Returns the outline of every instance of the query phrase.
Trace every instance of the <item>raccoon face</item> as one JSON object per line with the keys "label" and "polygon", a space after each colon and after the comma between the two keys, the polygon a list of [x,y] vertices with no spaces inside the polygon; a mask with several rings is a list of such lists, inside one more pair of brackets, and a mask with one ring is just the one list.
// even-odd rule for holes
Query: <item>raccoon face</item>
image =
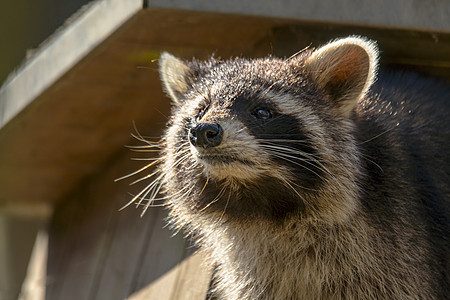
{"label": "raccoon face", "polygon": [[[321,171],[318,165],[312,160],[306,164],[301,172],[295,172],[302,163],[297,158],[315,157],[317,153],[312,145],[313,139],[308,136],[308,130],[302,126],[296,118],[275,103],[287,100],[285,95],[278,95],[274,92],[267,92],[268,83],[256,90],[267,93],[257,93],[245,92],[234,95],[225,101],[217,100],[210,100],[208,106],[200,108],[198,115],[186,126],[189,128],[187,137],[190,145],[190,152],[195,160],[202,168],[205,175],[216,180],[221,180],[242,185],[257,181],[263,177],[274,177],[286,180],[295,176],[297,180],[301,180],[303,186],[313,187],[319,180]],[[226,96],[221,93],[220,99]]]}
{"label": "raccoon face", "polygon": [[[257,143],[254,136],[249,133],[250,124],[251,114],[250,109],[243,97],[231,97],[231,99],[223,99],[224,95],[214,96],[210,94],[211,99],[207,100],[205,105],[201,104],[191,120],[186,124],[188,128],[187,137],[190,147],[190,152],[197,164],[201,165],[205,176],[213,178],[216,180],[233,180],[240,181],[253,180],[263,173],[267,171],[265,166],[270,162],[262,156],[260,160],[253,159],[258,153]],[[252,127],[257,126],[256,122],[253,122]],[[201,103],[205,101],[202,98]]]}
{"label": "raccoon face", "polygon": [[[175,104],[171,121],[165,137],[164,164],[162,168],[169,197],[183,201],[190,207],[203,211],[219,212],[229,215],[250,215],[285,216],[291,212],[329,210],[330,203],[320,200],[328,193],[334,194],[335,199],[339,198],[336,191],[339,187],[351,190],[355,177],[342,169],[353,169],[355,153],[351,135],[350,113],[357,102],[366,92],[373,79],[376,61],[372,44],[357,38],[348,38],[330,44],[313,52],[305,52],[286,60],[271,58],[251,60],[237,59],[226,61],[184,62],[164,52],[160,61],[160,71],[164,88]],[[181,200],[176,195],[180,189],[187,195]]]}

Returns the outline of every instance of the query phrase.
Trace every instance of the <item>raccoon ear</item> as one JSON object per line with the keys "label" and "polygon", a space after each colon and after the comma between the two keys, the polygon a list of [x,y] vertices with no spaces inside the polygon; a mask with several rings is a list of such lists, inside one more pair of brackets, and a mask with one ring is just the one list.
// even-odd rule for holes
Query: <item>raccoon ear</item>
{"label": "raccoon ear", "polygon": [[343,115],[348,116],[355,105],[366,93],[372,84],[376,76],[377,65],[378,61],[378,51],[374,43],[359,37],[350,37],[334,41],[314,51],[305,61],[305,68],[310,75],[316,82],[320,88],[325,90],[326,94],[334,101],[338,103]]}
{"label": "raccoon ear", "polygon": [[159,71],[163,86],[164,90],[173,101],[175,105],[179,105],[183,94],[186,92],[193,82],[193,72],[187,64],[181,60],[170,54],[164,51],[159,58]]}

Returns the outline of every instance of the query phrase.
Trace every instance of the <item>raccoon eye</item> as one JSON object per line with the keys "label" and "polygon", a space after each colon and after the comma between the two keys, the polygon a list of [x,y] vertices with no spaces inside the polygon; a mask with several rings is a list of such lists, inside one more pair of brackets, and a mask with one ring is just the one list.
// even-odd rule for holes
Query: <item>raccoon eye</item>
{"label": "raccoon eye", "polygon": [[256,118],[265,120],[266,119],[270,119],[272,116],[271,112],[269,110],[263,109],[257,109],[254,114],[254,115]]}

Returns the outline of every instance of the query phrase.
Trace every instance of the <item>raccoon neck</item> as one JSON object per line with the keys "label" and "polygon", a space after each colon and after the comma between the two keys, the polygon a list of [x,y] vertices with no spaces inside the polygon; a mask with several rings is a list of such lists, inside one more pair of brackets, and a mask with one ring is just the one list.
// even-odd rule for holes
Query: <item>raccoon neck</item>
{"label": "raccoon neck", "polygon": [[350,223],[331,226],[316,222],[289,222],[281,228],[271,226],[266,222],[258,222],[236,226],[230,224],[218,230],[213,229],[205,235],[204,246],[218,266],[218,279],[217,286],[218,292],[226,299],[337,299],[376,299],[375,290],[368,285],[381,286],[386,273],[378,265],[371,241],[371,236],[369,228],[361,217],[356,217]]}

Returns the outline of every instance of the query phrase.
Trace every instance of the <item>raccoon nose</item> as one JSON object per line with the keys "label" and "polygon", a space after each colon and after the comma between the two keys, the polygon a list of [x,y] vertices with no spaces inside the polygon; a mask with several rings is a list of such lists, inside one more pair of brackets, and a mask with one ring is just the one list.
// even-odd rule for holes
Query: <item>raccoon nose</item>
{"label": "raccoon nose", "polygon": [[194,127],[189,130],[189,139],[191,144],[198,147],[207,148],[218,146],[221,142],[223,137],[223,132],[222,128],[219,124],[205,123],[200,123]]}

